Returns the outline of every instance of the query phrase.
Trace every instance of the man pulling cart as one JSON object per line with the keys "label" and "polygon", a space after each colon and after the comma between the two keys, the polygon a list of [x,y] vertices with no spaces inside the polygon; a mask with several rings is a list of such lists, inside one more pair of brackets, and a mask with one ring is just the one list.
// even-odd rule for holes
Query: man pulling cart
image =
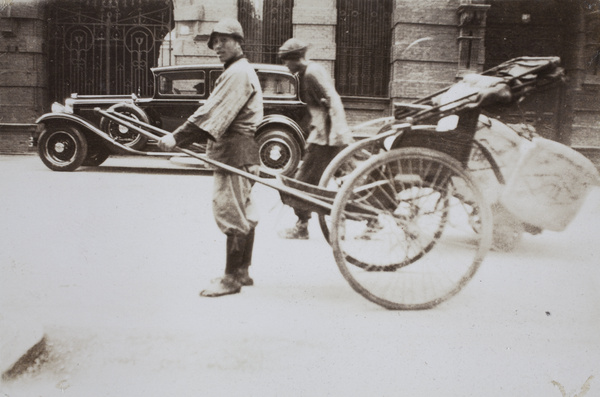
{"label": "man pulling cart", "polygon": [[[227,18],[218,22],[213,29],[208,42],[208,47],[214,50],[224,66],[224,71],[217,81],[214,89],[207,101],[182,125],[172,134],[164,135],[157,143],[163,151],[171,151],[177,146],[185,146],[196,141],[208,141],[206,154],[209,158],[250,173],[257,174],[259,166],[258,147],[254,137],[257,128],[263,117],[262,93],[260,83],[255,71],[244,56],[241,45],[244,38],[242,27],[237,20]],[[249,276],[256,226],[258,222],[251,194],[253,181],[233,173],[227,172],[217,168],[214,172],[213,202],[213,214],[219,228],[227,236],[226,249],[226,262],[224,275],[214,280],[210,286],[200,292],[200,296],[215,297],[240,292],[242,286],[253,286],[253,279]]]}

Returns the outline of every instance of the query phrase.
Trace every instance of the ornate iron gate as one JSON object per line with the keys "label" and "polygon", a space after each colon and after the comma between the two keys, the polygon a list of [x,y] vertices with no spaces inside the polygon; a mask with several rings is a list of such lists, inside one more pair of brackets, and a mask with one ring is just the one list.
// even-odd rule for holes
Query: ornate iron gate
{"label": "ornate iron gate", "polygon": [[277,57],[278,48],[288,39],[292,37],[292,20],[293,0],[238,0],[238,18],[244,30],[245,36],[244,50],[249,60],[253,62],[274,63],[281,63]]}
{"label": "ornate iron gate", "polygon": [[55,0],[49,4],[48,13],[49,91],[51,101],[61,101],[73,92],[89,95],[137,94],[143,96],[151,95],[153,88],[153,80],[149,68],[156,65],[161,49],[163,39],[173,27],[173,6],[171,0]]}
{"label": "ornate iron gate", "polygon": [[341,95],[351,96],[384,97],[388,96],[388,88],[390,68],[391,28],[391,17],[393,6],[393,0],[337,0],[338,19],[336,31],[336,45],[337,43],[335,73],[337,89]]}

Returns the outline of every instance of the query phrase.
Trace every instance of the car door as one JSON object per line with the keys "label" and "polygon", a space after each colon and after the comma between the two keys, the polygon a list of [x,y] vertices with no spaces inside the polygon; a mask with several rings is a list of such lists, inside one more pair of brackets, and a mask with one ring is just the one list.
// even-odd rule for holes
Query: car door
{"label": "car door", "polygon": [[157,88],[155,97],[148,106],[147,112],[152,112],[153,117],[151,118],[160,120],[161,128],[169,131],[173,131],[179,126],[205,102],[208,95],[208,91],[209,85],[207,79],[207,70],[184,70],[182,71],[173,71],[165,72],[159,75],[156,80]]}

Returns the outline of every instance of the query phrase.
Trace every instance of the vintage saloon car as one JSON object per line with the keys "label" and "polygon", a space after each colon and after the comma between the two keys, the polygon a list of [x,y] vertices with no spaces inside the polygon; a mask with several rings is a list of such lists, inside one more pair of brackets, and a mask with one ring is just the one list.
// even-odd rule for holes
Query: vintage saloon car
{"label": "vintage saloon car", "polygon": [[[152,69],[154,77],[154,93],[152,97],[144,98],[133,95],[107,96],[87,96],[72,94],[63,104],[53,103],[52,112],[42,116],[37,120],[39,134],[36,140],[39,155],[48,168],[58,171],[72,171],[81,166],[98,166],[112,154],[132,154],[169,157],[181,155],[180,153],[165,153],[158,151],[155,142],[142,135],[97,114],[95,108],[108,109],[122,113],[168,131],[174,131],[191,114],[206,101],[218,77],[222,72],[222,66],[217,64],[157,67]],[[306,115],[306,105],[298,98],[298,79],[282,65],[254,64],[263,90],[264,118],[256,133],[256,139],[259,143],[261,164],[268,172],[292,175],[296,169],[303,153],[307,133],[301,126],[301,121]]]}

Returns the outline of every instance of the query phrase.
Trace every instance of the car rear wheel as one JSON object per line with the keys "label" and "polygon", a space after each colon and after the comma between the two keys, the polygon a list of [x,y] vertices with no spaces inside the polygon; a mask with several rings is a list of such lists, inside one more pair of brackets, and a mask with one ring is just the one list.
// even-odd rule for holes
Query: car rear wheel
{"label": "car rear wheel", "polygon": [[[100,129],[107,133],[109,135],[116,141],[134,150],[141,150],[146,144],[149,138],[127,127],[107,118],[103,117],[100,122]],[[120,103],[114,105],[107,109],[109,111],[116,112],[142,122],[149,123],[149,118],[143,110],[136,106],[128,104]]]}
{"label": "car rear wheel", "polygon": [[83,134],[73,126],[57,125],[50,125],[40,136],[38,142],[38,154],[45,165],[52,170],[57,171],[72,171],[81,166],[86,158],[88,150],[87,140]]}
{"label": "car rear wheel", "polygon": [[300,145],[289,130],[277,128],[269,128],[260,134],[257,140],[259,145],[259,153],[261,166],[274,173],[282,174],[286,176],[293,176],[300,162],[302,150]]}

